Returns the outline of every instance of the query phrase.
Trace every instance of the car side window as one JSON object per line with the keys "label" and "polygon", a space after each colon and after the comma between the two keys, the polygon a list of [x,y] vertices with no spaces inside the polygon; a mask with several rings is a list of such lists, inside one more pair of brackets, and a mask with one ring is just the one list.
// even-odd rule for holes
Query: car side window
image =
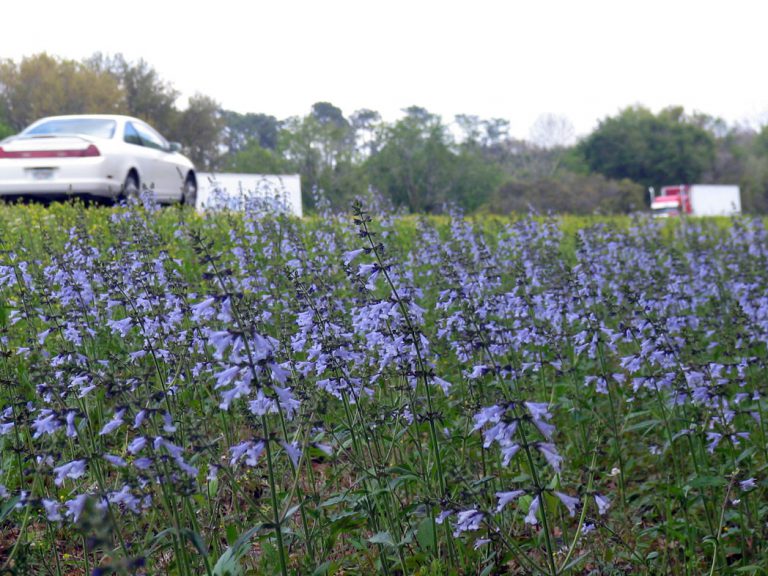
{"label": "car side window", "polygon": [[164,138],[147,125],[140,124],[136,123],[135,127],[141,139],[141,141],[144,146],[160,150],[168,150],[168,145]]}
{"label": "car side window", "polygon": [[136,129],[132,123],[128,122],[125,126],[124,135],[124,142],[128,143],[141,146],[142,144],[142,140],[139,134]]}

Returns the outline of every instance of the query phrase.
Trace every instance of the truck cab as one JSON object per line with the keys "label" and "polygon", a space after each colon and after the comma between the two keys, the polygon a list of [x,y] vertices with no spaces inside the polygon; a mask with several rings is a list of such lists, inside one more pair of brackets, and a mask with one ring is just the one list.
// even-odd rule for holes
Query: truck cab
{"label": "truck cab", "polygon": [[655,217],[674,217],[691,213],[690,197],[688,193],[690,186],[686,185],[662,186],[659,195],[652,198],[651,203],[651,210]]}

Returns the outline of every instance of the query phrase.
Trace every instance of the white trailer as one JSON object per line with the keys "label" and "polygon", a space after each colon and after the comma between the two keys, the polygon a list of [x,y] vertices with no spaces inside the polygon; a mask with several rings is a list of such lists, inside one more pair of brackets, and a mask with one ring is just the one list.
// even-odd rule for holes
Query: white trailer
{"label": "white trailer", "polygon": [[741,214],[741,205],[740,190],[738,186],[732,185],[692,185],[689,190],[690,202],[690,214],[700,216],[716,216]]}

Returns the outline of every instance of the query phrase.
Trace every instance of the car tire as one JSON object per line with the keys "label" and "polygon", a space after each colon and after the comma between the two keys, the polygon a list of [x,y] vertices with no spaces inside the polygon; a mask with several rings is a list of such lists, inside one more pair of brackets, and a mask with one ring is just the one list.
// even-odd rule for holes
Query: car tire
{"label": "car tire", "polygon": [[134,172],[127,175],[118,199],[122,201],[126,201],[130,199],[139,199],[140,193],[138,180]]}
{"label": "car tire", "polygon": [[181,197],[182,204],[191,206],[194,208],[196,205],[197,195],[198,189],[197,184],[193,176],[190,174],[185,181],[182,193],[182,199]]}

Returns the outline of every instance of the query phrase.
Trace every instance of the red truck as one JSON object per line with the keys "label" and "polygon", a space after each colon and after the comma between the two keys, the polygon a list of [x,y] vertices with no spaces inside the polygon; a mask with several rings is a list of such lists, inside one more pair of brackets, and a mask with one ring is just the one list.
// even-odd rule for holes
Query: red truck
{"label": "red truck", "polygon": [[684,184],[662,187],[659,195],[655,195],[651,188],[651,210],[655,216],[664,217],[688,215],[693,216],[714,216],[733,215],[741,213],[740,187],[733,185],[704,185],[698,184],[688,185]]}

